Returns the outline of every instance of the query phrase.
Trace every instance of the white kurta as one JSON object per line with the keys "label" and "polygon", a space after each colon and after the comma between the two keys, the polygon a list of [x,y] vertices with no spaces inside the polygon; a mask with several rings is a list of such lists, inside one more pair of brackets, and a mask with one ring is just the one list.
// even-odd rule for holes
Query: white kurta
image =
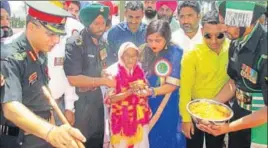
{"label": "white kurta", "polygon": [[180,29],[180,25],[178,20],[175,19],[175,17],[172,17],[172,19],[170,23],[171,34],[172,33],[173,33],[179,30]]}
{"label": "white kurta", "polygon": [[151,19],[147,18],[146,17],[146,16],[143,17],[142,22],[147,25],[149,25],[151,21],[152,23],[153,20],[157,20],[157,14],[155,17]]}
{"label": "white kurta", "polygon": [[75,87],[72,87],[69,83],[66,76],[63,68],[63,64],[65,55],[65,49],[66,39],[72,35],[73,30],[81,31],[84,27],[80,22],[72,18],[67,18],[65,32],[66,30],[67,35],[62,37],[61,36],[60,43],[56,45],[55,46],[49,54],[48,52],[48,69],[50,78],[51,78],[49,82],[49,87],[51,91],[51,95],[56,99],[60,98],[64,93],[65,109],[72,110],[74,109],[74,103],[78,98],[78,97],[75,92]]}
{"label": "white kurta", "polygon": [[201,29],[201,26],[199,26],[199,28],[197,32],[194,37],[190,39],[184,32],[181,28],[173,33],[172,34],[172,39],[171,39],[174,44],[178,45],[183,49],[184,53],[189,51],[193,49],[196,44],[201,44],[203,40]]}

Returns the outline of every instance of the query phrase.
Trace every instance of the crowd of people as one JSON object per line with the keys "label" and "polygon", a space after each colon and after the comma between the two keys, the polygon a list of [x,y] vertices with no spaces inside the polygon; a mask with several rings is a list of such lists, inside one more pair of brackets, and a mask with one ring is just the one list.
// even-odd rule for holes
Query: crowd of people
{"label": "crowd of people", "polygon": [[[267,7],[256,2],[244,1],[223,1],[215,2],[212,10],[202,14],[200,3],[195,1],[146,1],[129,1],[125,2],[124,14],[125,20],[116,25],[112,23],[114,7],[112,1],[100,1],[86,4],[79,1],[27,1],[27,8],[26,26],[24,31],[13,35],[10,25],[11,9],[8,1],[1,1],[1,88],[0,148],[48,148],[52,147],[69,148],[203,148],[204,144],[208,148],[267,148],[267,106],[268,102],[267,43]],[[233,110],[234,115],[229,122],[221,125],[195,123],[187,110],[187,105],[191,100],[204,98],[227,104]],[[225,142],[225,134],[228,134],[228,146]]]}

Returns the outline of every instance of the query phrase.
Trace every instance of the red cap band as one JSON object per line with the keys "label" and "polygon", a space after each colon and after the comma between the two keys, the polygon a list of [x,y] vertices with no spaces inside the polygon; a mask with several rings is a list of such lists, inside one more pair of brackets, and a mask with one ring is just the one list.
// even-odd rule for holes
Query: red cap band
{"label": "red cap band", "polygon": [[33,17],[37,18],[38,20],[50,23],[60,24],[64,18],[65,17],[63,17],[52,15],[45,13],[42,12],[37,10],[30,7],[28,11],[28,14]]}

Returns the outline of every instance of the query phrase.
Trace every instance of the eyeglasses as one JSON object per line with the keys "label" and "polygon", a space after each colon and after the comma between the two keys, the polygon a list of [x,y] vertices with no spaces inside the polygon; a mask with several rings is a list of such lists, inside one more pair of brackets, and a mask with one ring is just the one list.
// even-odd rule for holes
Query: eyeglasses
{"label": "eyeglasses", "polygon": [[[220,33],[217,35],[217,39],[223,39],[224,37],[224,33]],[[204,38],[209,39],[211,39],[211,37],[212,39],[211,34],[207,33],[204,35]]]}
{"label": "eyeglasses", "polygon": [[41,27],[43,27],[45,31],[45,32],[49,37],[56,36],[60,37],[62,35],[58,35],[53,32],[52,32],[46,27],[46,23],[38,20],[35,20],[31,22],[36,25],[36,26],[40,28]]}

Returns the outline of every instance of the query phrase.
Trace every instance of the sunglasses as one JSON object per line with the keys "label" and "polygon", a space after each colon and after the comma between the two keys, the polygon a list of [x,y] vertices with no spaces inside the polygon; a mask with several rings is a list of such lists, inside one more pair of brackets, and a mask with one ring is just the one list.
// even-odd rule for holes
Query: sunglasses
{"label": "sunglasses", "polygon": [[[217,39],[223,39],[224,37],[224,33],[220,33],[217,35]],[[211,34],[207,33],[203,36],[207,39],[211,39],[211,37],[212,39]]]}

